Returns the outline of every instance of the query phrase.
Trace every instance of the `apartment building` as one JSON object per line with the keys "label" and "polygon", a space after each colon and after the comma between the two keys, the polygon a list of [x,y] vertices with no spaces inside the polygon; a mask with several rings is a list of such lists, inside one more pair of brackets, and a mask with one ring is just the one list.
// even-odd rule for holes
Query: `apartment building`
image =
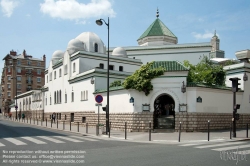
{"label": "apartment building", "polygon": [[15,96],[28,91],[35,89],[39,89],[43,86],[45,82],[44,77],[44,73],[46,66],[46,57],[47,56],[43,55],[42,59],[34,58],[30,55],[28,55],[24,49],[23,53],[18,55],[17,52],[12,50],[12,51],[3,58],[4,62],[4,66],[2,72],[1,82],[2,92],[2,112],[8,113],[10,109],[9,106],[12,104],[16,104]]}

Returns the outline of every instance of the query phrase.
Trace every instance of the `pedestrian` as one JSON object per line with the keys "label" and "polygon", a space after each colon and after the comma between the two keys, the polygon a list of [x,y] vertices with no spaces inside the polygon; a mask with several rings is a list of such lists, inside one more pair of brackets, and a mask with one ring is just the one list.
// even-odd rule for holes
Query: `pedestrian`
{"label": "pedestrian", "polygon": [[11,111],[10,113],[9,111],[9,117],[11,120],[12,115]]}
{"label": "pedestrian", "polygon": [[21,114],[19,112],[18,115],[19,121],[21,117]]}
{"label": "pedestrian", "polygon": [[23,112],[22,114],[22,119],[24,119],[25,118],[25,114]]}
{"label": "pedestrian", "polygon": [[56,114],[55,111],[52,115],[52,121],[55,123]]}

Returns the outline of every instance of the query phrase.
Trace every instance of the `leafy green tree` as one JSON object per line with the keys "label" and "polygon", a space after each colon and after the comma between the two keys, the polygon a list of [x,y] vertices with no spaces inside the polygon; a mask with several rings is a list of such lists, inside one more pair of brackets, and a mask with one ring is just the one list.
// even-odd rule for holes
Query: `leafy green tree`
{"label": "leafy green tree", "polygon": [[223,66],[219,65],[215,65],[205,56],[204,56],[200,63],[196,64],[198,65],[193,65],[188,62],[190,61],[185,60],[183,65],[189,68],[189,71],[187,79],[188,82],[201,83],[209,85],[217,85],[221,86],[225,85],[225,71],[223,70]]}
{"label": "leafy green tree", "polygon": [[117,80],[113,82],[110,84],[110,87],[115,87],[122,86],[121,80]]}
{"label": "leafy green tree", "polygon": [[145,65],[142,65],[140,69],[136,70],[131,76],[127,77],[123,83],[123,87],[126,89],[135,89],[139,91],[139,92],[143,91],[147,97],[151,90],[153,90],[153,86],[151,83],[151,81],[152,79],[164,74],[165,70],[163,67],[156,68],[152,68],[152,66],[154,62],[150,62]]}

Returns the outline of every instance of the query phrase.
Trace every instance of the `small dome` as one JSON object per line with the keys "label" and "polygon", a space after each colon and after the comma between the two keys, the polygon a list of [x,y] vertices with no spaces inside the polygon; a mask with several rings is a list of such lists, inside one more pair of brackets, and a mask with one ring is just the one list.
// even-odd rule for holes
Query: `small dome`
{"label": "small dome", "polygon": [[113,56],[123,57],[127,57],[127,54],[124,48],[120,47],[118,47],[114,49],[112,53]]}
{"label": "small dome", "polygon": [[52,60],[51,58],[52,61],[53,66],[55,64],[62,58],[63,58],[64,52],[60,50],[58,50],[54,52],[52,56]]}
{"label": "small dome", "polygon": [[102,41],[99,36],[92,32],[84,32],[82,33],[75,38],[77,39],[84,43],[85,45],[85,47],[84,47],[86,51],[92,52],[96,52],[95,49],[95,45],[96,43],[98,47],[98,51],[97,52],[101,53],[105,53],[104,50],[105,52],[104,48],[104,45]]}
{"label": "small dome", "polygon": [[78,51],[85,51],[85,47],[83,42],[77,39],[74,39],[70,40],[67,47],[67,52],[68,50],[69,54],[72,54]]}
{"label": "small dome", "polygon": [[63,57],[64,53],[63,51],[59,50],[58,50],[54,52],[52,56],[52,59],[59,59]]}

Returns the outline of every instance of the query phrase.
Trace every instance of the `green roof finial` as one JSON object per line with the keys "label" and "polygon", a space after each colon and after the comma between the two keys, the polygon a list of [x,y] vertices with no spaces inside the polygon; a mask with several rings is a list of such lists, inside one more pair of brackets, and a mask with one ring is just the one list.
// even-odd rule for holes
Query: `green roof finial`
{"label": "green roof finial", "polygon": [[157,10],[156,14],[157,12],[156,16],[158,19],[159,15],[158,7],[157,6]]}

